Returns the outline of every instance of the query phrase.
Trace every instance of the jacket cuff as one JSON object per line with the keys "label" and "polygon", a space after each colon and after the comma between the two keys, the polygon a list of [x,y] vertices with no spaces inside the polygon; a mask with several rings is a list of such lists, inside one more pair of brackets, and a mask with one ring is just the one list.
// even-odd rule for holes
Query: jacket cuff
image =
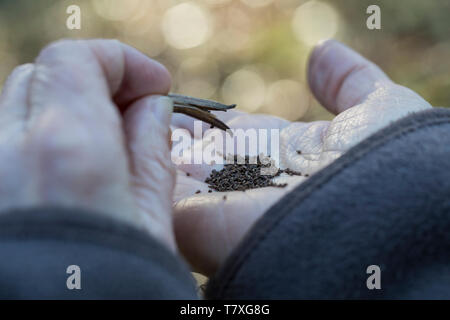
{"label": "jacket cuff", "polygon": [[[51,299],[197,299],[194,281],[185,263],[162,245],[159,241],[147,234],[130,226],[97,213],[74,209],[50,208],[34,208],[25,210],[11,210],[0,215],[0,255],[2,259],[0,266],[0,298]],[[69,278],[75,274],[78,266],[81,289],[77,288],[76,277]]]}

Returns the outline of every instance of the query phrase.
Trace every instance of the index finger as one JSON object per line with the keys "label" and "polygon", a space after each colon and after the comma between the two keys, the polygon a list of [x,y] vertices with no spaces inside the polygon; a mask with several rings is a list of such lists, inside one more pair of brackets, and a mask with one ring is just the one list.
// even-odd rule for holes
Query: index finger
{"label": "index finger", "polygon": [[129,46],[114,40],[64,40],[52,44],[45,48],[36,60],[34,74],[30,81],[28,115],[32,118],[40,114],[47,108],[64,108],[80,115],[84,118],[93,117],[101,117],[118,120],[118,112],[111,102],[114,101],[122,110],[131,102],[144,96],[156,94],[167,94],[170,88],[171,82],[169,73],[162,65]]}

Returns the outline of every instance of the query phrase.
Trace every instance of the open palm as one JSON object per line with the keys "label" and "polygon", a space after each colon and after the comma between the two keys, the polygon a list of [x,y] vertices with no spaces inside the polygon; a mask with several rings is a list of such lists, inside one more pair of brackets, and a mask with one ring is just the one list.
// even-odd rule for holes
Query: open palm
{"label": "open palm", "polygon": [[[308,177],[332,162],[356,144],[392,122],[412,112],[421,111],[432,106],[411,90],[393,83],[378,67],[347,47],[335,41],[327,41],[314,50],[309,61],[309,83],[312,91],[318,100],[329,110],[338,115],[332,121],[300,122],[292,122],[268,115],[251,115],[236,111],[217,115],[231,128],[253,128],[280,129],[280,167],[302,172],[302,176],[277,177],[289,185],[285,188],[269,187],[244,191],[220,192],[208,193],[209,187],[204,181],[214,167],[206,165],[180,165],[177,169],[177,181],[174,203],[175,232],[179,248],[196,271],[206,274],[213,273],[242,239],[256,220],[260,218],[274,203]],[[185,128],[192,131],[193,121],[185,117],[176,115],[172,126]]]}

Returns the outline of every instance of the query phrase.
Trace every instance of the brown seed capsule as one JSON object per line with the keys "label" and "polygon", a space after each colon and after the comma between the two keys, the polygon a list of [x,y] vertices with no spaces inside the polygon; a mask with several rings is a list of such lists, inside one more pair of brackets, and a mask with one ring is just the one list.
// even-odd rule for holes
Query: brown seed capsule
{"label": "brown seed capsule", "polygon": [[230,105],[225,105],[214,101],[202,99],[195,98],[186,96],[174,94],[167,95],[173,100],[173,113],[181,113],[192,117],[210,124],[212,127],[216,127],[225,131],[230,128],[228,126],[211,113],[211,110],[216,111],[222,111],[226,112],[228,110],[236,107],[236,104]]}

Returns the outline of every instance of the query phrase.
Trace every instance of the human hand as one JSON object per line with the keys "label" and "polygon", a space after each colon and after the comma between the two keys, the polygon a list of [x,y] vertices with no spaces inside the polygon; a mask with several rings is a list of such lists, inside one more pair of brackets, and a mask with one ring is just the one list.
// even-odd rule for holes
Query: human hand
{"label": "human hand", "polygon": [[62,41],[54,43],[44,49],[33,64],[24,65],[15,69],[4,86],[0,101],[0,210],[41,206],[71,207],[82,208],[106,214],[146,230],[174,251],[175,247],[171,216],[175,171],[169,159],[169,127],[173,103],[167,97],[159,99],[158,94],[167,94],[171,84],[170,76],[165,68],[136,50],[117,41],[105,40],[86,41]]}
{"label": "human hand", "polygon": [[[326,108],[337,115],[333,121],[318,121],[309,123],[288,121],[265,115],[251,115],[231,111],[224,115],[217,114],[231,128],[280,128],[280,168],[288,168],[306,174],[311,175],[332,162],[352,147],[380,129],[410,113],[432,108],[429,104],[413,91],[392,82],[378,67],[347,47],[335,41],[327,41],[315,49],[310,58],[308,72],[309,84],[314,95]],[[285,188],[277,188],[271,187],[241,191],[207,193],[208,187],[204,181],[213,168],[206,165],[183,165],[178,167],[177,184],[175,196],[174,213],[175,232],[179,249],[197,271],[208,275],[215,272],[241,240],[251,227],[275,202],[298,185],[306,180],[306,176],[297,176],[282,178],[289,185]],[[181,116],[177,116],[172,124],[176,127],[185,128],[192,131],[192,121]],[[193,194],[197,190],[201,190],[201,194]],[[204,141],[208,141],[208,137],[204,137]]]}

